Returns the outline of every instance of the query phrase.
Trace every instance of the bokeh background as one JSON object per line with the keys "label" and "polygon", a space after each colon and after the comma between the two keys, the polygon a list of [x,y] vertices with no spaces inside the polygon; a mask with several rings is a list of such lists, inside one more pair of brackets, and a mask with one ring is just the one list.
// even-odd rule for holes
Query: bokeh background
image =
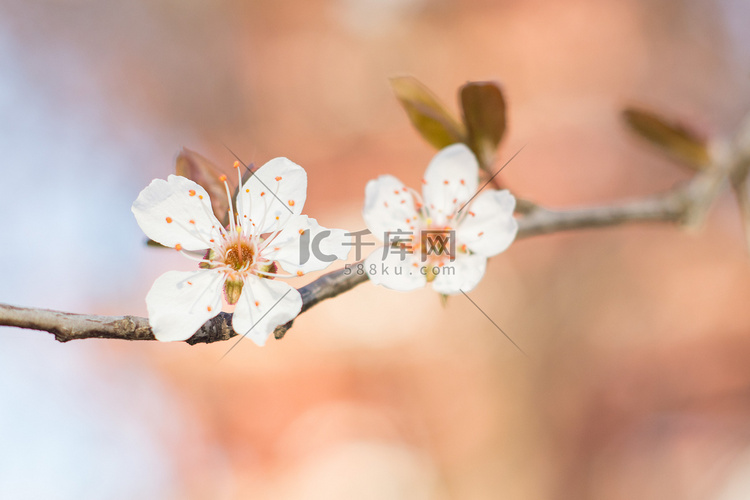
{"label": "bokeh background", "polygon": [[[59,344],[47,333],[0,327],[0,498],[17,499],[685,499],[750,499],[750,266],[735,204],[727,192],[700,231],[686,232],[667,225],[639,225],[529,238],[491,260],[487,275],[471,296],[530,356],[524,357],[464,297],[452,297],[444,308],[431,289],[403,294],[365,284],[302,315],[285,338],[260,348],[246,340],[219,362],[230,344],[190,345],[96,340]],[[745,0],[462,0],[309,0],[304,2],[163,0],[1,0],[0,13],[0,302],[85,313],[146,315],[144,298],[155,277],[170,269],[190,269],[192,263],[171,252],[146,247],[129,206],[149,180],[171,174],[179,147],[195,149],[230,171],[233,158],[224,143],[250,163],[285,155],[306,168],[310,177],[306,213],[330,228],[364,229],[361,211],[366,181],[387,172],[416,187],[433,152],[412,129],[387,85],[391,75],[415,74],[456,111],[456,89],[467,80],[500,80],[509,103],[509,127],[499,161],[525,148],[500,176],[516,194],[554,208],[604,203],[666,189],[691,175],[627,135],[619,115],[625,104],[641,104],[690,124],[710,137],[727,137],[750,108],[750,4]]]}

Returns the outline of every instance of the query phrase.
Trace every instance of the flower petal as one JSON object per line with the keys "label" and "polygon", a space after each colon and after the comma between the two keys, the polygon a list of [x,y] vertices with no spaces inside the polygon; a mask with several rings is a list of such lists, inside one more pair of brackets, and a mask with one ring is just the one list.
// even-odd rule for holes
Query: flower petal
{"label": "flower petal", "polygon": [[327,229],[319,225],[315,219],[302,215],[292,217],[276,237],[261,245],[266,245],[260,252],[262,257],[271,260],[278,261],[282,266],[284,270],[292,274],[305,273],[324,269],[337,259],[342,260],[346,258],[352,246],[350,237],[347,232],[341,229]]}
{"label": "flower petal", "polygon": [[302,305],[302,299],[300,293],[288,284],[279,280],[262,279],[255,276],[250,276],[245,280],[242,292],[232,319],[233,329],[240,335],[246,335],[259,346],[263,346],[275,328],[295,318],[300,312]]}
{"label": "flower petal", "polygon": [[200,270],[188,272],[170,271],[156,279],[146,297],[146,301],[150,324],[157,339],[161,341],[179,341],[188,339],[207,321],[217,315],[221,310],[221,302],[224,274],[217,271]]}
{"label": "flower petal", "polygon": [[143,189],[133,204],[131,209],[140,227],[147,236],[165,246],[174,247],[178,244],[186,250],[200,250],[212,247],[211,239],[220,237],[220,223],[213,214],[209,196],[203,187],[185,177],[170,175],[167,180],[159,179],[153,180],[150,185]]}
{"label": "flower petal", "polygon": [[514,239],[518,230],[518,223],[513,216],[516,200],[507,190],[492,190],[483,192],[467,207],[461,213],[462,218],[456,230],[456,239],[459,246],[465,244],[469,250],[480,255],[488,257],[496,255],[507,249]]}
{"label": "flower petal", "polygon": [[394,249],[389,249],[389,253],[383,257],[384,248],[377,248],[365,260],[365,270],[373,283],[391,289],[401,291],[409,291],[424,287],[426,283],[426,277],[419,271],[424,269],[418,255],[406,252],[403,256]]}
{"label": "flower petal", "polygon": [[425,171],[423,190],[424,202],[434,223],[441,226],[447,222],[447,218],[462,207],[477,192],[479,169],[476,157],[466,145],[460,143],[443,148],[432,160]]}
{"label": "flower petal", "polygon": [[246,229],[244,233],[261,234],[275,231],[284,226],[292,215],[300,215],[306,199],[307,181],[307,175],[304,169],[286,158],[280,157],[271,160],[258,169],[243,185],[239,191],[237,211],[241,222]]}
{"label": "flower petal", "polygon": [[470,254],[458,253],[455,259],[441,267],[435,269],[441,270],[432,283],[434,290],[440,293],[450,295],[473,290],[481,280],[485,272],[486,268],[487,258],[483,256]]}
{"label": "flower petal", "polygon": [[363,217],[369,230],[381,241],[386,241],[388,232],[407,231],[413,231],[412,227],[416,226],[417,213],[414,198],[401,181],[390,175],[382,175],[376,179],[369,181],[366,187],[365,202],[363,213]]}

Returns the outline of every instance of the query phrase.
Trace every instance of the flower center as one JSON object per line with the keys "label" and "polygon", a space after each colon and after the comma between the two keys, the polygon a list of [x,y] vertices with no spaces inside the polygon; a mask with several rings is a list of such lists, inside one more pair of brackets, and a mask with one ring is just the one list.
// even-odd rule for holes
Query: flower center
{"label": "flower center", "polygon": [[248,269],[252,266],[254,260],[255,254],[254,246],[248,242],[243,240],[236,241],[238,242],[233,242],[224,252],[224,256],[223,260],[225,265],[237,271],[240,271]]}

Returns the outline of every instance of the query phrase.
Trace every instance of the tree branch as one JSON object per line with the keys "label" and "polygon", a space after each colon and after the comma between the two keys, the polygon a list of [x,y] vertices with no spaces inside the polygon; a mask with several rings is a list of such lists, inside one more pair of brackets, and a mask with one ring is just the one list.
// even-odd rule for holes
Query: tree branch
{"label": "tree branch", "polygon": [[[746,120],[731,143],[717,146],[712,168],[698,174],[691,180],[663,193],[612,205],[563,210],[550,210],[526,201],[519,202],[519,231],[516,239],[576,229],[605,227],[636,222],[660,222],[696,224],[703,219],[710,206],[730,177],[744,179],[750,167],[750,120]],[[93,338],[132,340],[155,340],[147,319],[134,316],[95,316],[32,308],[26,308],[0,304],[0,326],[9,326],[50,332],[61,342]],[[357,268],[361,261],[346,268],[328,273],[299,289],[303,300],[302,313],[321,302],[345,292],[368,280],[367,273],[357,274]],[[192,345],[227,340],[237,335],[231,327],[232,314],[221,313],[206,323],[186,342]],[[291,321],[277,327],[274,334],[277,339],[282,338],[292,325]]]}
{"label": "tree branch", "polygon": [[[576,229],[603,227],[635,222],[679,222],[685,220],[692,206],[697,203],[694,187],[698,179],[682,187],[662,194],[615,205],[563,210],[550,210],[530,203],[527,214],[519,218],[519,231],[516,239]],[[135,316],[108,316],[86,315],[41,309],[18,307],[0,304],[0,325],[46,331],[53,334],[59,342],[93,338],[132,340],[156,340],[147,319]],[[367,273],[357,274],[357,266],[361,261],[346,268],[326,274],[299,289],[303,300],[302,313],[324,300],[337,296],[368,280]],[[222,313],[205,323],[187,342],[192,345],[227,340],[237,335],[231,327],[232,316],[228,313]],[[293,326],[291,321],[276,328],[274,335],[278,340]]]}
{"label": "tree branch", "polygon": [[[692,192],[697,179],[682,187],[662,194],[615,205],[565,210],[552,210],[531,204],[527,214],[519,218],[519,231],[516,239],[576,229],[603,227],[635,222],[679,222],[685,220],[691,208],[696,202]],[[87,315],[32,308],[26,308],[0,304],[0,325],[46,331],[53,334],[59,342],[93,338],[132,340],[156,340],[147,319],[135,316],[107,316]],[[302,313],[324,300],[337,296],[368,280],[367,273],[357,274],[358,261],[347,269],[342,269],[326,274],[299,289],[303,300]],[[227,340],[237,335],[231,327],[232,316],[228,313],[221,313],[205,323],[187,342],[192,345]],[[274,335],[278,340],[293,326],[291,321],[276,328]]]}
{"label": "tree branch", "polygon": [[[59,342],[94,338],[132,340],[156,340],[146,318],[135,316],[109,316],[87,315],[43,309],[19,307],[4,304],[0,304],[0,326],[12,326],[22,328],[51,332]],[[301,313],[324,300],[333,297],[351,289],[361,283],[367,281],[367,274],[357,275],[356,264],[352,264],[352,270],[342,269],[327,274],[299,289],[303,302]],[[222,312],[207,322],[190,338],[185,341],[191,345],[227,340],[237,335],[232,328],[232,314]],[[294,321],[290,321],[286,324],[278,326],[274,332],[275,338],[282,338]]]}
{"label": "tree branch", "polygon": [[517,239],[538,235],[578,229],[603,227],[638,222],[681,222],[687,215],[690,205],[690,201],[682,191],[671,191],[659,196],[654,196],[613,205],[564,210],[550,210],[536,205],[527,212],[519,221],[519,230]]}

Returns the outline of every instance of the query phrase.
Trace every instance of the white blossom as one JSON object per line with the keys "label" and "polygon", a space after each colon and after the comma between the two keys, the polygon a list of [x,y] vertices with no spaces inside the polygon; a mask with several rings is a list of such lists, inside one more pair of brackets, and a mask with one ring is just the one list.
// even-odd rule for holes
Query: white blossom
{"label": "white blossom", "polygon": [[[174,248],[199,263],[196,270],[186,272],[170,271],[157,278],[146,298],[150,324],[158,340],[175,341],[188,339],[208,320],[217,315],[222,309],[222,294],[230,305],[236,304],[232,320],[233,329],[240,335],[246,335],[262,346],[276,327],[296,317],[302,306],[302,298],[296,289],[277,278],[294,277],[326,268],[334,259],[345,259],[349,249],[345,230],[322,228],[315,220],[301,214],[306,199],[307,177],[305,169],[285,158],[275,158],[257,170],[238,190],[236,212],[225,176],[221,176],[229,199],[229,226],[225,228],[213,214],[208,194],[200,185],[184,177],[171,175],[166,180],[156,179],[140,193],[132,207],[137,222],[147,236],[162,245]],[[301,242],[323,241],[319,249],[307,250],[302,260]]]}
{"label": "white blossom", "polygon": [[[423,178],[422,194],[404,186],[402,182],[390,175],[383,175],[367,184],[363,216],[369,230],[385,242],[384,248],[372,252],[365,260],[365,266],[371,281],[391,289],[405,291],[416,289],[431,283],[434,290],[447,295],[470,291],[478,284],[485,273],[487,258],[505,251],[515,238],[518,228],[517,222],[514,218],[515,198],[506,190],[484,190],[477,195],[479,169],[476,157],[464,144],[455,144],[442,149],[430,162]],[[439,252],[431,244],[441,235],[453,239]],[[455,252],[451,255],[448,248],[454,248]]]}

